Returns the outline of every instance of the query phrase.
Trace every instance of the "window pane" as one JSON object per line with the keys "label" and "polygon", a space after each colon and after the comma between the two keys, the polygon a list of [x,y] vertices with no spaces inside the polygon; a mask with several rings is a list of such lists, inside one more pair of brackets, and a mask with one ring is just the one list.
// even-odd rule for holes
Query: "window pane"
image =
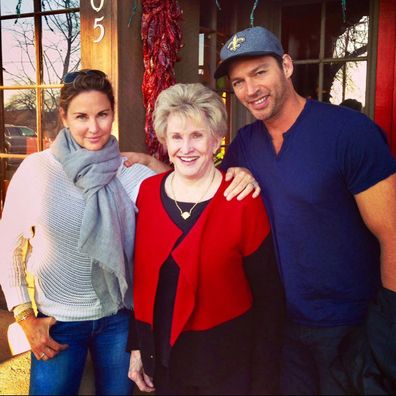
{"label": "window pane", "polygon": [[5,20],[1,21],[2,37],[3,81],[4,85],[28,85],[35,83],[36,79],[36,74],[34,40],[34,25],[33,18],[19,18],[15,24],[13,20]]}
{"label": "window pane", "polygon": [[59,119],[59,115],[57,106],[58,98],[59,100],[60,89],[48,89],[44,91],[44,109],[42,114],[44,147],[46,149],[49,145],[55,138],[58,132],[62,127]]}
{"label": "window pane", "polygon": [[331,58],[367,56],[368,33],[369,13],[369,0],[348,0],[346,3],[346,20],[344,24],[343,18],[341,2],[330,2],[326,3],[326,13],[325,58]]}
{"label": "window pane", "polygon": [[[6,123],[4,127],[5,139],[5,153],[13,155],[30,154],[38,151],[37,142],[37,136],[35,131],[29,127],[25,125],[20,125],[8,124]],[[16,158],[7,158],[6,165],[6,170],[15,170],[16,168],[21,162],[23,158]]]}
{"label": "window pane", "polygon": [[364,108],[365,104],[366,86],[367,65],[367,61],[361,61],[357,62],[337,63],[326,64],[324,68],[324,85],[329,92],[330,92],[329,101],[334,104],[339,104],[346,99],[354,99],[360,102]]}
{"label": "window pane", "polygon": [[296,60],[309,59],[315,59],[319,58],[320,38],[321,4],[308,4],[304,5],[286,6],[282,8],[282,44],[286,53],[290,54],[292,58]]}
{"label": "window pane", "polygon": [[318,99],[318,88],[319,72],[319,68],[318,64],[304,64],[302,65],[294,65],[294,70],[292,78],[294,86],[297,92],[304,97],[314,99]]}
{"label": "window pane", "polygon": [[[27,127],[36,132],[36,99],[35,90],[28,89],[24,90],[4,90],[4,123],[10,125]],[[18,148],[18,154],[25,154],[26,152],[19,152]],[[19,132],[23,135],[23,131],[19,130],[15,132]],[[13,152],[17,152],[14,149]]]}
{"label": "window pane", "polygon": [[[18,0],[0,0],[1,14],[2,15],[12,15],[17,13],[16,11],[17,3],[18,5]],[[24,0],[21,2],[21,6],[20,10],[21,14],[24,13],[33,12],[33,0]]]}
{"label": "window pane", "polygon": [[[44,11],[57,10],[71,8],[75,8],[79,7],[80,3],[80,0],[42,0],[42,10]],[[96,0],[95,3],[100,3],[100,1]]]}
{"label": "window pane", "polygon": [[45,18],[42,18],[43,28],[43,73],[44,83],[49,84],[58,84],[67,72],[78,69],[80,64],[80,18],[79,13],[66,13],[68,14],[49,15]]}

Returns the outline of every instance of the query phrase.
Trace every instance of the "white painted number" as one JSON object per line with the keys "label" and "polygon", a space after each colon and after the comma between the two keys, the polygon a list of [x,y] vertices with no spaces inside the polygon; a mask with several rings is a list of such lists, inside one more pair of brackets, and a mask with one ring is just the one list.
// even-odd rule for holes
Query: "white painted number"
{"label": "white painted number", "polygon": [[95,1],[96,0],[91,0],[91,7],[97,12],[98,12],[102,9],[104,4],[104,0],[100,0],[100,5],[97,7],[96,8]]}
{"label": "white painted number", "polygon": [[[104,18],[104,16],[96,18],[95,18],[94,22],[93,29],[99,28],[99,36],[92,42],[96,43],[99,43],[103,38],[105,34],[105,30],[104,26],[101,22]],[[104,5],[104,0],[100,0],[99,5],[100,6],[96,6],[96,2],[95,0],[91,0],[91,5],[92,9],[96,12],[100,12],[102,9]]]}
{"label": "white painted number", "polygon": [[100,33],[98,37],[94,41],[94,43],[98,43],[99,42],[103,39],[105,32],[104,26],[98,22],[101,22],[104,18],[104,16],[103,16],[99,18],[95,18],[94,27],[94,29],[98,28],[100,29]]}

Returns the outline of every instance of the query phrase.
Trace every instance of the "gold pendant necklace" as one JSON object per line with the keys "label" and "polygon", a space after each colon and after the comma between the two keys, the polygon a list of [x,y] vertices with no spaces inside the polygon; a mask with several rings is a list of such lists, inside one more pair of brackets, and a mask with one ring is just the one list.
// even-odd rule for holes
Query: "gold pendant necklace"
{"label": "gold pendant necklace", "polygon": [[170,187],[173,197],[175,204],[180,213],[181,217],[185,220],[186,220],[190,217],[193,210],[196,206],[199,202],[200,203],[205,196],[208,192],[214,180],[216,173],[216,169],[214,169],[213,175],[209,184],[207,188],[204,193],[199,199],[191,208],[189,211],[183,211],[180,207],[176,199],[176,197],[173,188],[173,182],[175,173],[172,174],[172,178],[170,182]]}

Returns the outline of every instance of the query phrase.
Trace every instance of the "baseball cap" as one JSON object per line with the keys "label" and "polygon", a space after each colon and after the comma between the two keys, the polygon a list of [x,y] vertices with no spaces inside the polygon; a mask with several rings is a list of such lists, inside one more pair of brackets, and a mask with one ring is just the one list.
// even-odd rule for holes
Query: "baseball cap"
{"label": "baseball cap", "polygon": [[235,59],[241,57],[253,56],[274,55],[282,57],[284,53],[280,40],[271,32],[266,28],[257,26],[255,27],[248,28],[233,35],[225,44],[222,48],[220,54],[221,62],[214,73],[214,77],[217,79],[227,74],[230,63]]}

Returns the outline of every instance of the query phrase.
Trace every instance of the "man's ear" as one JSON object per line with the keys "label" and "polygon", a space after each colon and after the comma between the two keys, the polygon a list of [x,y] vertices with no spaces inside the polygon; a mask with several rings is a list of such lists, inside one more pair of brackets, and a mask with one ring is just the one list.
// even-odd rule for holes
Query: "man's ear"
{"label": "man's ear", "polygon": [[282,65],[284,73],[286,78],[290,78],[292,76],[294,68],[292,59],[289,54],[284,54],[282,57]]}
{"label": "man's ear", "polygon": [[66,120],[66,114],[63,108],[60,108],[59,111],[59,115],[61,120],[64,127],[67,128],[68,126]]}

